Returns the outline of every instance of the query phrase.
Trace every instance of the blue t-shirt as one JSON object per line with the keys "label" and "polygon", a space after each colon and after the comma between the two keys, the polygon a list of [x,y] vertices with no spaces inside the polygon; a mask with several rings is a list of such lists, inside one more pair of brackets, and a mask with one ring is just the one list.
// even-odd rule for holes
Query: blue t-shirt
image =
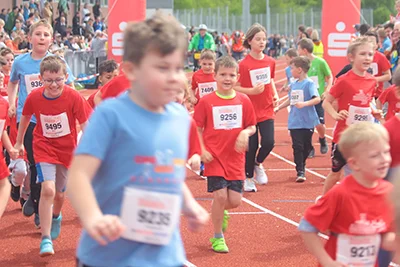
{"label": "blue t-shirt", "polygon": [[289,87],[295,80],[292,76],[291,69],[291,67],[290,66],[289,66],[285,68],[285,75],[286,73],[287,83]]}
{"label": "blue t-shirt", "polygon": [[199,36],[199,38],[198,51],[202,51],[204,49],[205,37]]}
{"label": "blue t-shirt", "polygon": [[[182,188],[186,174],[185,164],[188,151],[188,141],[191,121],[187,112],[184,107],[176,103],[167,104],[164,112],[160,114],[150,112],[140,107],[130,99],[127,92],[116,98],[108,100],[97,107],[90,119],[76,151],[77,155],[90,155],[101,160],[101,164],[92,182],[93,189],[100,208],[104,214],[120,215],[125,188],[130,187],[147,191],[153,191],[162,192],[179,196],[179,215],[182,201]],[[163,246],[141,243],[121,238],[105,246],[99,244],[83,230],[77,252],[78,258],[85,264],[91,266],[136,266],[140,267],[155,266],[183,266],[185,261],[185,254],[182,242],[178,223],[174,228],[169,244]]]}
{"label": "blue t-shirt", "polygon": [[383,53],[388,50],[392,47],[392,43],[390,39],[391,38],[386,37],[382,44],[382,47],[378,49],[381,53]]}
{"label": "blue t-shirt", "polygon": [[292,83],[289,92],[289,100],[291,100],[291,109],[288,118],[288,129],[312,129],[320,123],[319,119],[314,106],[304,107],[300,109],[292,105],[292,99],[299,99],[300,102],[305,102],[310,100],[315,97],[319,97],[318,91],[314,83],[310,78],[307,78],[302,81],[296,81]]}
{"label": "blue t-shirt", "polygon": [[[19,122],[21,117],[24,104],[29,93],[34,89],[41,87],[42,83],[39,78],[40,72],[40,64],[43,59],[35,60],[31,57],[31,53],[26,53],[16,57],[14,62],[12,68],[10,76],[10,81],[14,83],[18,82],[19,89],[18,93],[17,116],[17,122]],[[75,79],[67,63],[68,80],[65,82],[70,85]],[[36,116],[31,116],[31,122],[36,123]],[[46,56],[52,55],[50,52]]]}

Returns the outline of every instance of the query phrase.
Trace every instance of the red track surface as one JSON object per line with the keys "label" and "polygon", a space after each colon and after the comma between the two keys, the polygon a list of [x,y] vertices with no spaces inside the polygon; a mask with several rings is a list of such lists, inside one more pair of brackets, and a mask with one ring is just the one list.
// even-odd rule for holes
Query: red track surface
{"label": "red track surface", "polygon": [[[306,173],[307,181],[301,185],[294,182],[296,173],[293,166],[276,156],[281,156],[289,161],[293,160],[291,142],[287,129],[287,112],[283,111],[277,115],[275,125],[276,129],[275,134],[276,145],[272,153],[264,163],[270,182],[264,186],[258,186],[258,193],[245,193],[242,205],[232,212],[229,228],[225,235],[226,241],[231,252],[227,254],[216,254],[211,249],[209,239],[213,234],[211,222],[201,233],[193,233],[188,231],[186,221],[182,219],[182,233],[189,263],[196,266],[253,266],[268,266],[273,267],[286,266],[316,266],[316,261],[306,250],[295,226],[290,223],[289,219],[298,223],[304,211],[322,191],[323,179],[309,172]],[[21,213],[19,204],[10,201],[4,215],[0,222],[0,267],[29,266],[55,266],[60,267],[75,266],[75,252],[81,228],[78,218],[67,200],[63,208],[63,225],[61,237],[54,242],[56,254],[51,257],[39,258],[39,250],[40,232],[34,228],[33,217],[27,219]],[[200,204],[210,211],[211,205],[211,194],[206,192],[206,182],[188,170],[187,183]],[[323,156],[319,154],[319,145],[315,143],[316,157],[307,161],[307,167],[324,176],[328,175],[330,164],[329,153]],[[284,62],[280,59],[277,63],[277,70],[275,80],[280,88],[284,80]],[[333,121],[327,117],[327,127],[333,127]],[[327,129],[327,134],[331,136],[331,130]],[[318,140],[315,134],[314,141]],[[92,91],[83,93],[86,95]],[[246,214],[234,214],[244,212]]]}

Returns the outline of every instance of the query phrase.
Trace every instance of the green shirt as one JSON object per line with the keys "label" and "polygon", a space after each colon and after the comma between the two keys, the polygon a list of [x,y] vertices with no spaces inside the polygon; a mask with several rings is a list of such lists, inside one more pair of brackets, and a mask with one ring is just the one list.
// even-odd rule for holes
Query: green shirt
{"label": "green shirt", "polygon": [[312,79],[317,88],[320,95],[324,94],[325,88],[325,78],[331,75],[331,71],[327,63],[324,59],[317,57],[311,62],[311,66],[308,72],[308,77]]}

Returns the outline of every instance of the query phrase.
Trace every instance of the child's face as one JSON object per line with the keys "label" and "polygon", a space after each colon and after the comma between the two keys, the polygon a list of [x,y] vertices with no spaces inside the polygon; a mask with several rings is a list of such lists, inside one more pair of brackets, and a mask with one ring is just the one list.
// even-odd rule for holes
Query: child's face
{"label": "child's face", "polygon": [[249,45],[251,46],[251,50],[257,53],[264,51],[266,46],[267,40],[267,38],[265,32],[261,31],[254,35],[254,37],[250,40],[249,41]]}
{"label": "child's face", "polygon": [[54,73],[49,71],[45,71],[41,77],[42,80],[44,85],[46,97],[55,98],[61,95],[66,80],[68,76],[68,74],[63,74],[65,73],[61,70],[58,72]]}
{"label": "child's face", "polygon": [[38,26],[34,31],[29,37],[29,40],[32,45],[32,50],[37,53],[46,53],[49,47],[53,40],[52,35],[49,28],[48,28],[44,26]]}
{"label": "child's face", "polygon": [[364,44],[360,46],[359,46],[354,53],[349,55],[350,62],[352,63],[353,67],[354,68],[361,72],[364,72],[368,70],[373,59],[374,54],[374,50],[373,49],[372,44]]}
{"label": "child's face", "polygon": [[378,47],[378,43],[377,45],[376,38],[373,36],[367,36],[368,41],[371,43],[375,51]]}
{"label": "child's face", "polygon": [[297,79],[301,78],[300,77],[303,72],[303,70],[299,67],[297,67],[293,64],[290,65],[291,69],[291,73],[293,77],[293,78]]}
{"label": "child's face", "polygon": [[217,84],[218,90],[225,91],[232,90],[233,88],[236,84],[238,80],[238,76],[237,69],[235,68],[230,68],[221,66],[218,71],[215,75],[215,79]]}
{"label": "child's face", "polygon": [[103,87],[105,85],[110,81],[116,76],[119,74],[119,70],[117,69],[112,72],[106,72],[101,75],[100,74],[99,80]]}
{"label": "child's face", "polygon": [[11,54],[7,54],[3,57],[6,59],[7,63],[7,64],[2,67],[3,69],[7,71],[11,71],[12,66],[14,61],[14,56]]}
{"label": "child's face", "polygon": [[300,46],[299,45],[297,50],[298,52],[299,57],[300,56],[307,56],[307,54],[308,54],[306,49],[305,49]]}
{"label": "child's face", "polygon": [[158,109],[175,100],[176,95],[179,89],[182,85],[183,67],[184,58],[181,50],[176,50],[170,54],[163,56],[156,52],[150,51],[146,53],[139,65],[131,62],[124,62],[123,66],[125,74],[130,81],[133,82],[133,88],[132,93],[150,109]]}
{"label": "child's face", "polygon": [[208,59],[204,59],[200,61],[201,69],[202,69],[204,73],[209,74],[214,72],[215,64],[216,63],[212,60]]}
{"label": "child's face", "polygon": [[287,55],[285,55],[285,59],[287,66],[290,66],[290,61],[291,63],[292,58]]}
{"label": "child's face", "polygon": [[390,166],[391,161],[390,148],[388,142],[383,139],[369,141],[368,144],[364,143],[359,145],[352,151],[353,155],[348,159],[348,162],[353,171],[359,172],[365,180],[372,182],[376,180],[384,178],[387,174]]}

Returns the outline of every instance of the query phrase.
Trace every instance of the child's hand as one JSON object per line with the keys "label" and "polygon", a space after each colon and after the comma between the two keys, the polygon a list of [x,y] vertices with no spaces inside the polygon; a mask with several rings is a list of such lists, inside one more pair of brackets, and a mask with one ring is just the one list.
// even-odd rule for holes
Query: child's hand
{"label": "child's hand", "polygon": [[14,147],[14,148],[18,153],[21,157],[22,156],[24,155],[24,149],[25,151],[24,146],[22,143],[19,143],[17,142]]}
{"label": "child's hand", "polygon": [[194,154],[188,161],[189,166],[190,166],[193,171],[199,171],[200,169],[201,162],[201,158],[198,154]]}
{"label": "child's hand", "polygon": [[280,99],[278,95],[277,94],[273,97],[274,107],[278,107],[279,105]]}
{"label": "child's hand", "polygon": [[306,107],[305,102],[299,102],[294,105],[294,106],[300,109],[305,107],[305,105]]}
{"label": "child's hand", "polygon": [[19,155],[19,151],[14,148],[11,148],[8,152],[12,160],[16,160],[17,159]]}
{"label": "child's hand", "polygon": [[384,118],[383,115],[383,111],[379,109],[375,109],[377,110],[372,110],[372,114],[374,118],[378,120],[382,120]]}
{"label": "child's hand", "polygon": [[263,83],[259,83],[261,84],[257,84],[254,88],[251,89],[254,95],[256,95],[260,94],[264,91],[265,87]]}
{"label": "child's hand", "polygon": [[336,121],[343,120],[347,119],[348,115],[348,111],[344,110],[340,110],[335,116],[334,118]]}
{"label": "child's hand", "polygon": [[209,215],[207,211],[195,201],[188,207],[182,210],[184,215],[187,217],[190,230],[195,232],[200,230],[203,226],[205,226],[209,220]]}
{"label": "child's hand", "polygon": [[275,107],[274,110],[275,115],[280,109],[278,108],[280,107]]}
{"label": "child's hand", "polygon": [[208,163],[212,161],[213,160],[213,156],[206,150],[204,150],[202,155],[201,157],[201,161],[205,162],[203,163]]}
{"label": "child's hand", "polygon": [[247,131],[246,130],[242,130],[238,136],[236,140],[235,146],[235,150],[239,153],[247,152],[245,151],[248,149],[248,145],[249,135]]}
{"label": "child's hand", "polygon": [[94,239],[101,245],[106,245],[110,242],[112,242],[120,238],[125,229],[125,227],[117,216],[113,215],[101,215],[101,216],[90,219],[84,226],[89,235]]}
{"label": "child's hand", "polygon": [[15,104],[10,103],[8,111],[8,115],[11,119],[12,118],[14,117],[16,113],[16,109]]}

